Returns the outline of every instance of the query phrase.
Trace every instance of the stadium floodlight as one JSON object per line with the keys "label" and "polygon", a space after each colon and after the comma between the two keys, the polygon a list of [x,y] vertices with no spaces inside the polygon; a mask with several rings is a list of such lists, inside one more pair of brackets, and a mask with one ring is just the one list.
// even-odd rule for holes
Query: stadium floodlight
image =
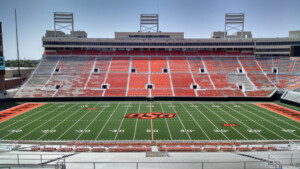
{"label": "stadium floodlight", "polygon": [[67,12],[54,12],[54,25],[55,37],[56,35],[56,31],[60,30],[65,29],[72,31],[74,31],[74,26],[73,13]]}
{"label": "stadium floodlight", "polygon": [[227,32],[232,30],[236,30],[241,32],[241,38],[245,37],[243,36],[244,32],[244,13],[228,13],[226,14],[225,15],[225,27],[224,38],[227,38]]}
{"label": "stadium floodlight", "polygon": [[141,14],[140,17],[140,32],[158,32],[159,30],[159,15],[157,14]]}

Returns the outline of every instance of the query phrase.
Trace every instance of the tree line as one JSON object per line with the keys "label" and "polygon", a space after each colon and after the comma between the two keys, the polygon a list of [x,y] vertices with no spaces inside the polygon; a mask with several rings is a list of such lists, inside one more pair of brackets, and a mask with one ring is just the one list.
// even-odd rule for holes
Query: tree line
{"label": "tree line", "polygon": [[[20,60],[20,67],[34,67],[38,64],[39,60]],[[18,67],[18,60],[5,60],[5,66],[8,67]]]}

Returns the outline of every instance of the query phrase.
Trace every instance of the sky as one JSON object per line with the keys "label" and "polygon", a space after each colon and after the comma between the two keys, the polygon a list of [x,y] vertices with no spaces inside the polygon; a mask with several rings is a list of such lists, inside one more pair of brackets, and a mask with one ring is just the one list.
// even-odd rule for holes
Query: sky
{"label": "sky", "polygon": [[17,9],[19,44],[20,59],[40,59],[43,53],[42,38],[45,34],[46,30],[54,30],[53,16],[54,12],[74,12],[74,30],[83,30],[87,32],[88,37],[97,38],[114,38],[114,32],[137,32],[139,29],[139,17],[141,13],[159,13],[159,30],[163,32],[184,32],[185,38],[209,38],[211,32],[216,31],[224,31],[224,21],[226,13],[245,13],[245,31],[251,31],[254,37],[287,37],[290,30],[300,30],[300,0],[0,0],[0,21],[2,22],[4,55],[6,60],[17,59],[15,23],[14,20],[14,10]]}

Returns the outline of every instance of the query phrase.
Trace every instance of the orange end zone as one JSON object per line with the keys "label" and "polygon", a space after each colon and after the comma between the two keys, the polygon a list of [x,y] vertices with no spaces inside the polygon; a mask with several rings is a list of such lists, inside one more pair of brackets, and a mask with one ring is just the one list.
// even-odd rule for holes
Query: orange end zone
{"label": "orange end zone", "polygon": [[0,112],[0,123],[11,118],[23,113],[24,113],[30,110],[34,109],[43,105],[47,103],[24,103],[24,104],[8,109]]}
{"label": "orange end zone", "polygon": [[270,103],[253,103],[256,105],[264,108],[277,113],[287,117],[289,118],[297,121],[300,122],[300,112],[284,107],[276,104]]}

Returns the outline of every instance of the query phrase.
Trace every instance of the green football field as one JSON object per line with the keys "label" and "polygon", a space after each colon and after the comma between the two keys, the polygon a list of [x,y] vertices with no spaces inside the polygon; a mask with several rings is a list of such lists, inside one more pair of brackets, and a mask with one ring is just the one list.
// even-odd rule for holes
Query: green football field
{"label": "green football field", "polygon": [[[136,141],[141,140],[203,140],[216,140],[300,140],[300,123],[296,121],[253,104],[249,102],[68,102],[58,102],[56,103],[49,103],[12,118],[0,123],[0,140],[69,141],[80,141],[109,140],[113,141],[122,140]],[[138,118],[122,118],[129,114],[136,113],[131,117],[145,117],[150,112],[172,113],[170,114],[176,117],[170,118],[142,119]]]}

